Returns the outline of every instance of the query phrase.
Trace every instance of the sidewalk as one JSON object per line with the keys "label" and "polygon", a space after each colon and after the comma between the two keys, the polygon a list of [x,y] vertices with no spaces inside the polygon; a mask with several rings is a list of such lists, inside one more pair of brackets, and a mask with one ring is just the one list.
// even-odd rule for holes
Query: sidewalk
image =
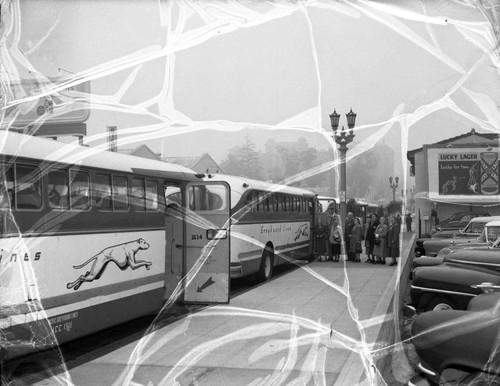
{"label": "sidewalk", "polygon": [[412,234],[405,233],[401,259],[397,267],[366,264],[350,262],[343,263],[324,262],[302,263],[300,268],[230,299],[232,304],[208,307],[162,327],[147,335],[140,341],[135,341],[95,358],[78,358],[78,364],[68,362],[67,374],[75,385],[171,384],[188,385],[277,385],[281,384],[312,385],[326,385],[385,384],[381,376],[387,367],[394,340],[399,334],[399,308],[398,277],[402,276],[405,284],[408,272],[406,265],[409,251],[414,239]]}

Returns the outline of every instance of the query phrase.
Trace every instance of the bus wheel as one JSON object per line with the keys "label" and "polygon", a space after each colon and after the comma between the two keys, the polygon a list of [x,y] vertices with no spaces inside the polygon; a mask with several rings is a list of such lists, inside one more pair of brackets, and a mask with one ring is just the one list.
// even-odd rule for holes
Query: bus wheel
{"label": "bus wheel", "polygon": [[268,280],[272,277],[273,271],[273,252],[267,247],[263,250],[263,255],[262,255],[260,268],[257,274],[256,273],[256,278],[257,282],[263,282]]}

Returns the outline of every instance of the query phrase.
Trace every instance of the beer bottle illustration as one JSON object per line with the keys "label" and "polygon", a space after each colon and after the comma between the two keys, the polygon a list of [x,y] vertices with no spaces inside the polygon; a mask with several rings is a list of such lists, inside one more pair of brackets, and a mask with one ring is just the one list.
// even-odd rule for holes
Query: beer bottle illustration
{"label": "beer bottle illustration", "polygon": [[481,158],[481,193],[487,195],[498,194],[498,187],[499,183],[498,176],[498,152],[483,152],[480,154]]}

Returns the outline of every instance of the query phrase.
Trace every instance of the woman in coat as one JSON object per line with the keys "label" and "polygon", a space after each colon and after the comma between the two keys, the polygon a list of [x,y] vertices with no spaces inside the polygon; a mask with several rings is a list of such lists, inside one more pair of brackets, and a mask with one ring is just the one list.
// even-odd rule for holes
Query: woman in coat
{"label": "woman in coat", "polygon": [[340,218],[337,216],[333,216],[333,223],[330,232],[329,238],[330,246],[329,255],[329,259],[334,261],[338,263],[341,252],[342,234],[342,230],[340,226]]}
{"label": "woman in coat", "polygon": [[396,258],[399,257],[399,244],[400,226],[393,215],[389,219],[389,228],[387,238],[388,252],[388,256],[392,258],[392,262],[388,265],[392,266],[396,266],[397,264]]}
{"label": "woman in coat", "polygon": [[363,227],[359,218],[354,218],[354,225],[351,231],[350,240],[350,251],[355,257],[354,262],[360,262],[360,254],[362,251],[362,245],[361,243],[364,236]]}
{"label": "woman in coat", "polygon": [[371,215],[371,220],[370,225],[367,229],[366,234],[366,240],[369,246],[367,250],[368,259],[367,262],[374,264],[376,263],[375,257],[373,252],[375,243],[375,232],[380,223],[377,215],[375,213]]}
{"label": "woman in coat", "polygon": [[388,254],[387,239],[388,229],[387,221],[385,217],[380,217],[380,223],[375,231],[375,241],[373,254],[376,260],[375,264],[385,264],[385,258]]}

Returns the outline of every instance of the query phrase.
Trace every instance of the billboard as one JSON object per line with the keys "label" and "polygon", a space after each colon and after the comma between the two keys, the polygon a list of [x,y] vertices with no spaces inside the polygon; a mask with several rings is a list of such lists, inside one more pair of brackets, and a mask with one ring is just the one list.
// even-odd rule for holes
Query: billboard
{"label": "billboard", "polygon": [[442,197],[453,196],[461,196],[465,197],[476,196],[495,196],[499,194],[500,188],[498,173],[499,148],[473,147],[462,147],[458,148],[427,148],[427,154],[429,185],[429,192]]}
{"label": "billboard", "polygon": [[0,100],[3,106],[3,112],[0,123],[2,127],[10,126],[23,127],[42,124],[63,123],[79,123],[84,122],[88,119],[90,112],[90,81],[83,82],[75,85],[60,88],[64,81],[57,78],[47,78],[43,80],[37,79],[29,79],[10,83],[1,88],[4,94],[0,96]]}

